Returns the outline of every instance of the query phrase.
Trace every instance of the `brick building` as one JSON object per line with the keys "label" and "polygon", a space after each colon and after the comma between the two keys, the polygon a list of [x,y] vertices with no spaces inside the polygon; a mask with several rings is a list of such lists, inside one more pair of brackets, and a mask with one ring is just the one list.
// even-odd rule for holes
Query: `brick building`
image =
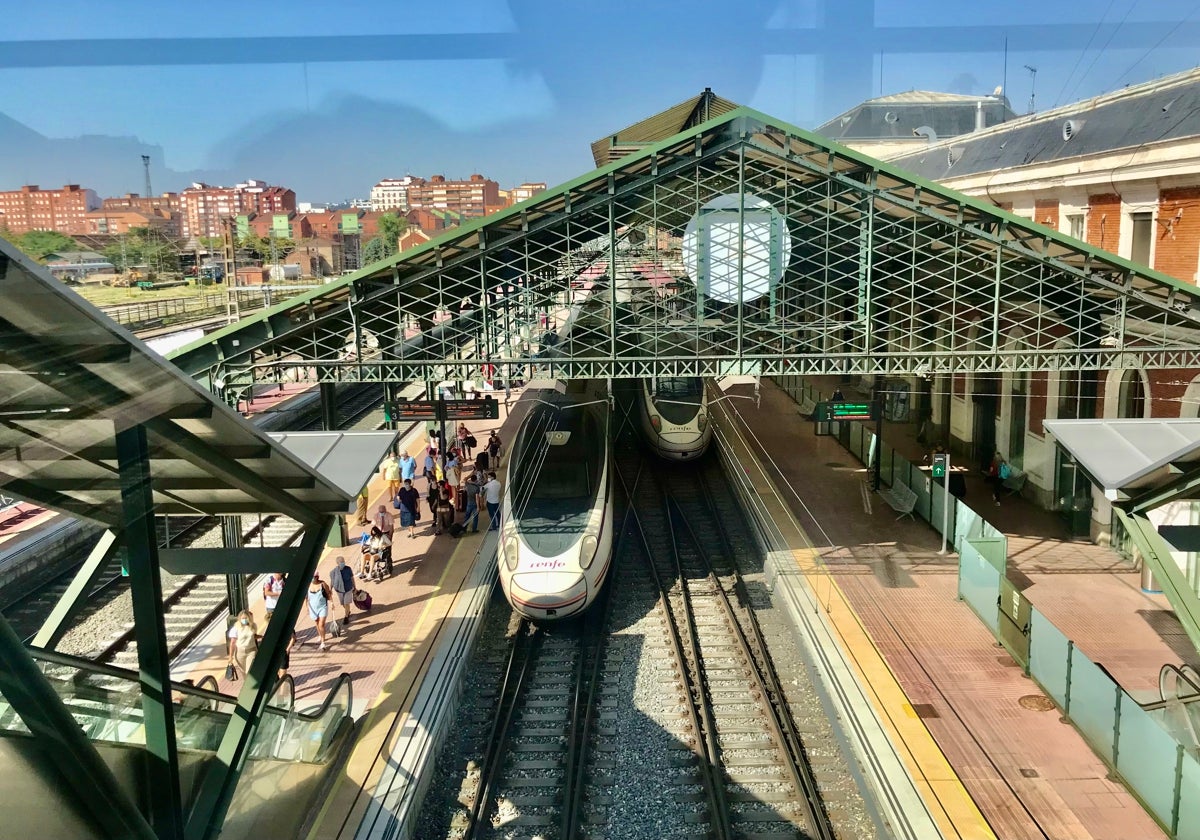
{"label": "brick building", "polygon": [[182,237],[182,230],[179,193],[165,192],[160,195],[143,197],[136,193],[128,193],[120,197],[103,198],[101,208],[88,214],[88,233],[92,235],[123,234],[136,227],[150,227],[170,238]]}
{"label": "brick building", "polygon": [[22,234],[37,230],[56,231],[68,235],[84,235],[88,233],[88,213],[101,207],[100,201],[95,191],[71,184],[57,190],[42,190],[36,185],[26,185],[17,190],[0,192],[0,228],[6,228],[14,234]]}
{"label": "brick building", "polygon": [[202,183],[195,183],[180,194],[181,235],[185,237],[221,236],[225,220],[248,214],[270,215],[295,213],[296,207],[296,198],[293,190],[277,186],[271,186],[260,180],[251,180],[229,187],[212,186]]}
{"label": "brick building", "polygon": [[[889,159],[891,164],[993,204],[1002,209],[1194,285],[1200,278],[1200,112],[1190,106],[1200,95],[1200,70],[1193,70],[1048,111],[905,150]],[[1064,465],[1044,431],[1043,421],[1056,418],[1193,417],[1200,415],[1200,370],[1165,370],[1123,366],[1100,372],[1046,371],[943,377],[909,383],[915,393],[923,392],[934,426],[953,449],[976,461],[995,449],[1029,476],[1025,492],[1051,508],[1080,504],[1090,490],[1068,463]],[[1006,347],[1028,346],[1016,303],[1012,312],[1001,311],[1001,344]],[[1103,536],[1109,526],[1110,508],[1103,496],[1091,491],[1092,536]],[[879,145],[868,138],[844,143],[878,151]],[[961,323],[947,329],[970,329]]]}
{"label": "brick building", "polygon": [[548,186],[543,182],[526,182],[507,190],[501,190],[500,193],[501,200],[507,205],[515,204],[528,199],[546,190]]}
{"label": "brick building", "polygon": [[443,175],[434,175],[425,183],[410,187],[407,192],[409,207],[413,209],[433,209],[453,211],[466,218],[479,218],[502,208],[506,205],[500,194],[498,183],[479,174],[474,174],[465,180],[447,180]]}

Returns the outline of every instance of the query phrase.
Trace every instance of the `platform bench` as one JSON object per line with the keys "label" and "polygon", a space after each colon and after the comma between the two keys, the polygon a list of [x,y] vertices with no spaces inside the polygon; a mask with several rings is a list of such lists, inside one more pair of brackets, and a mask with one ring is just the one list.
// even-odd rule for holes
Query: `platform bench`
{"label": "platform bench", "polygon": [[894,510],[898,512],[897,521],[906,517],[913,519],[913,512],[917,499],[915,492],[902,482],[898,481],[887,490],[881,490],[880,495]]}

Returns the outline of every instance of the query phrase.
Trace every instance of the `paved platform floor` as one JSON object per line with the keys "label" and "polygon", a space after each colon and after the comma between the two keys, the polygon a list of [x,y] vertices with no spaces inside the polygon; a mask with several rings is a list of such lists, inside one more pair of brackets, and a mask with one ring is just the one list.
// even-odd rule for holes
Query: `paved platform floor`
{"label": "paved platform floor", "polygon": [[[867,514],[862,491],[865,469],[833,438],[816,436],[791,399],[772,383],[763,383],[761,408],[737,399],[733,404],[794,513],[907,696],[909,715],[920,717],[999,838],[1153,838],[1165,835],[1123,786],[1107,779],[1107,768],[1056,710],[1033,711],[1020,700],[1042,695],[957,594],[957,558],[939,555],[940,538],[925,522],[896,521],[892,510],[876,497]],[[1073,616],[1061,625],[1093,659],[1118,664],[1127,654],[1131,637],[1145,643],[1138,656],[1160,662],[1178,660],[1178,654],[1154,632],[1144,632],[1151,622],[1137,611],[1164,612],[1165,602],[1130,590],[1137,576],[1108,549],[1062,540],[1057,519],[1016,498],[995,509],[981,487],[974,497],[989,500],[978,508],[991,521],[1008,521],[1015,569],[1031,578],[1026,594],[1055,621]],[[1069,593],[1086,593],[1085,600],[1067,598]],[[1103,634],[1093,632],[1100,622],[1106,626]]]}

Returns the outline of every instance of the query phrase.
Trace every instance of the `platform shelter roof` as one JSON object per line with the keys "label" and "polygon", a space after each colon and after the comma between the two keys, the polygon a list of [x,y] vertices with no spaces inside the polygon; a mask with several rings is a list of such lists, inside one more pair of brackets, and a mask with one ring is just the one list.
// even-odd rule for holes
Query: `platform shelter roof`
{"label": "platform shelter roof", "polygon": [[507,210],[472,221],[392,258],[273,307],[171,354],[172,362],[233,400],[263,380],[414,382],[469,379],[488,371],[554,378],[823,374],[904,376],[1002,371],[1099,370],[1117,365],[1168,368],[1200,367],[1200,289],[750,109],[739,107],[646,146]]}
{"label": "platform shelter roof", "polygon": [[1200,418],[1132,419],[1069,419],[1044,421],[1044,427],[1111,499],[1125,498],[1164,486],[1177,479],[1184,469],[1200,468]]}
{"label": "platform shelter roof", "polygon": [[138,425],[146,429],[154,506],[158,513],[228,514],[262,512],[282,513],[309,525],[346,510],[352,495],[258,429],[16,249],[0,239],[0,437],[0,492],[115,528],[121,524],[122,483],[118,464],[122,456],[117,433]]}

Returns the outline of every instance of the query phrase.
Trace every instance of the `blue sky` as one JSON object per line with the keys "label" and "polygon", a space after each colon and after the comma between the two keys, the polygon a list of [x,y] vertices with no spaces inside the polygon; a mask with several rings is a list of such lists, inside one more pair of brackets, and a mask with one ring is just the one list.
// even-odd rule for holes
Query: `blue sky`
{"label": "blue sky", "polygon": [[[1015,111],[1024,112],[1034,91],[1038,111],[1195,66],[1200,37],[1200,4],[1192,0],[973,3],[926,0],[766,0],[663,2],[651,0],[466,0],[428,5],[378,1],[273,3],[214,0],[203,5],[126,0],[119,4],[68,1],[9,9],[0,43],[0,124],[0,141],[11,148],[0,164],[0,188],[76,181],[108,193],[141,189],[140,146],[154,158],[155,189],[178,189],[196,176],[216,181],[260,177],[292,185],[302,201],[365,196],[374,180],[388,175],[485,172],[506,185],[529,179],[558,183],[590,169],[589,141],[711,87],[719,94],[809,128],[866,98],[915,88],[985,94],[1004,81],[1004,40],[1008,36],[1007,91]],[[38,148],[13,142],[17,123],[54,141]]]}

